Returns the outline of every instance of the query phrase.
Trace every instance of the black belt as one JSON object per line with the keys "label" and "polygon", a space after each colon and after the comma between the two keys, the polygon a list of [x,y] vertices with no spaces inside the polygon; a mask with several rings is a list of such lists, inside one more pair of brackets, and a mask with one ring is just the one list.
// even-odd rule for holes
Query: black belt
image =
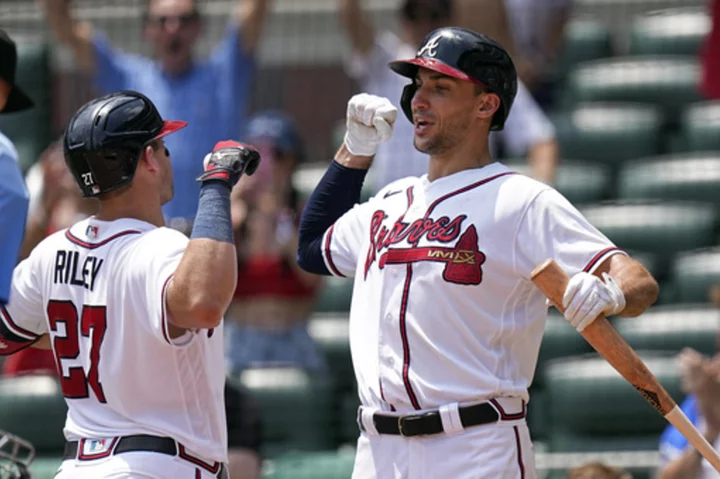
{"label": "black belt", "polygon": [[225,465],[221,463],[208,464],[201,460],[187,454],[184,447],[171,438],[146,435],[133,435],[117,438],[114,446],[110,446],[106,452],[98,454],[83,456],[81,450],[78,458],[79,446],[79,441],[74,441],[66,442],[64,452],[63,459],[90,460],[130,452],[137,452],[142,451],[159,453],[174,456],[178,456],[204,469],[213,474],[220,479],[228,479],[228,474]]}
{"label": "black belt", "polygon": [[[373,419],[376,430],[381,434],[394,435],[400,435],[406,437],[439,434],[444,432],[441,416],[438,410],[402,416],[393,416],[375,412]],[[496,422],[500,419],[500,415],[491,404],[488,402],[459,408],[459,417],[464,428]],[[361,429],[364,430],[362,422],[358,417]]]}

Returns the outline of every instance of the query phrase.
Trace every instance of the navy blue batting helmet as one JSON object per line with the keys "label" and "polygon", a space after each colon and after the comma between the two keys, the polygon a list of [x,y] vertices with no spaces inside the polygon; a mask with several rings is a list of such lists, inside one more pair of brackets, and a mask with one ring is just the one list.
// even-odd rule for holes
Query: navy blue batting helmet
{"label": "navy blue batting helmet", "polygon": [[[434,30],[428,34],[413,59],[390,62],[389,67],[398,74],[414,79],[420,67],[435,71],[451,77],[476,83],[484,87],[489,91],[498,95],[502,104],[493,117],[490,130],[502,130],[517,92],[517,73],[511,57],[501,45],[489,37],[471,30],[457,27],[447,27]],[[414,82],[404,88],[401,100],[401,106],[406,116],[412,121],[411,101],[416,91]]]}

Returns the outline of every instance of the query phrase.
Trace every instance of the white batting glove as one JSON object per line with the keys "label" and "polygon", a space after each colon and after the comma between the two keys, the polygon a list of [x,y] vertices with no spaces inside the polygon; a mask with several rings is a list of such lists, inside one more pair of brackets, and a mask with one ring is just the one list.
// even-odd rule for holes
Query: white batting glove
{"label": "white batting glove", "polygon": [[571,277],[563,296],[564,316],[580,333],[601,314],[610,315],[617,314],[625,308],[626,302],[624,294],[615,281],[607,273],[602,274],[603,280],[589,273],[581,272]]}
{"label": "white batting glove", "polygon": [[346,117],[346,123],[347,129],[344,140],[345,146],[351,154],[359,156],[374,156],[379,144],[390,139],[392,135],[394,126],[397,116],[397,110],[388,99],[369,94],[364,93],[353,96],[348,103]]}

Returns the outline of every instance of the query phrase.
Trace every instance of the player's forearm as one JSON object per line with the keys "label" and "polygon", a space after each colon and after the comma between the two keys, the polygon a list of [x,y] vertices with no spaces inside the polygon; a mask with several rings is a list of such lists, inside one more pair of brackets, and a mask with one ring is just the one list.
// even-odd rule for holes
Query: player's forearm
{"label": "player's forearm", "polygon": [[168,290],[167,304],[173,324],[182,328],[212,328],[219,324],[232,299],[237,284],[237,260],[230,216],[230,185],[219,181],[203,183],[201,189],[198,210],[191,235],[191,239],[176,271]]}
{"label": "player's forearm", "polygon": [[306,271],[315,274],[330,275],[322,256],[322,238],[326,231],[346,212],[359,202],[363,184],[371,158],[350,155],[343,146],[335,159],[329,166],[325,174],[311,195],[304,209],[301,219],[298,237],[298,253],[297,258],[299,266]]}
{"label": "player's forearm", "polygon": [[642,264],[635,260],[623,255],[616,254],[609,258],[609,269],[608,273],[615,281],[623,292],[626,300],[626,306],[618,315],[626,317],[635,317],[642,313],[657,300],[659,292],[659,287],[656,281],[645,268]]}

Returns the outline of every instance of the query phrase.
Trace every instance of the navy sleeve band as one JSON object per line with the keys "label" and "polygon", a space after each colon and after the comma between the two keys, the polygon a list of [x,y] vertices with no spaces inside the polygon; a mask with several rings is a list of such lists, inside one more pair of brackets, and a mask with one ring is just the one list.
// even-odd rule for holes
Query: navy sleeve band
{"label": "navy sleeve band", "polygon": [[230,208],[230,189],[227,184],[217,181],[204,182],[200,189],[198,208],[191,235],[191,239],[206,238],[230,243],[234,245]]}
{"label": "navy sleeve band", "polygon": [[322,256],[322,238],[325,232],[338,219],[360,201],[361,191],[367,170],[348,168],[332,161],[323,177],[318,184],[311,195],[303,211],[299,229],[297,262],[305,270],[312,273],[323,275],[330,275]]}

